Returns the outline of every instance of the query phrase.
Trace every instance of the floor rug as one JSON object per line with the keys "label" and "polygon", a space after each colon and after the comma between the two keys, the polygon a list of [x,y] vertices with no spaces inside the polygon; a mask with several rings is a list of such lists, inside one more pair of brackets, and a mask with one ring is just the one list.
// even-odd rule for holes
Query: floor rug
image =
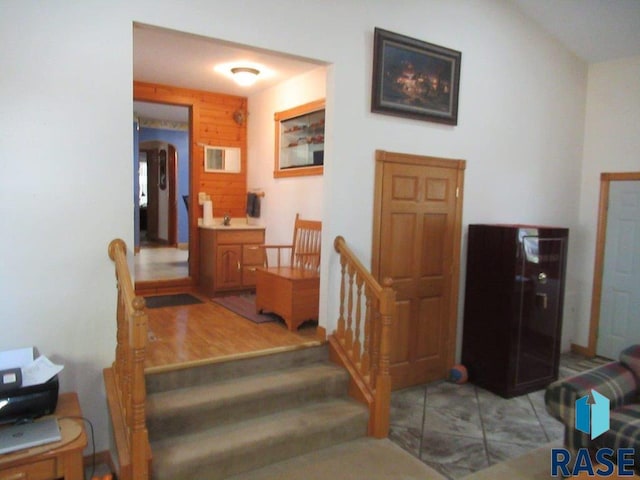
{"label": "floor rug", "polygon": [[151,296],[144,297],[147,308],[157,308],[177,306],[196,304],[203,303],[203,301],[189,294],[175,294],[171,295]]}
{"label": "floor rug", "polygon": [[237,295],[229,295],[213,298],[212,301],[243,317],[248,319],[256,323],[264,323],[277,321],[281,318],[274,314],[266,313],[261,314],[256,312],[255,298],[255,294],[241,294]]}

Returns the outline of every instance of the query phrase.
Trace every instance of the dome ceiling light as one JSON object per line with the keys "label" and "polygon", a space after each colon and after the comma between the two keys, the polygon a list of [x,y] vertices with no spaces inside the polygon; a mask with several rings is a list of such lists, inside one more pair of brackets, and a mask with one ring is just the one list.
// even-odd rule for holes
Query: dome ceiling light
{"label": "dome ceiling light", "polygon": [[259,70],[254,68],[248,67],[235,67],[230,69],[237,84],[241,86],[250,86],[255,83],[260,72]]}

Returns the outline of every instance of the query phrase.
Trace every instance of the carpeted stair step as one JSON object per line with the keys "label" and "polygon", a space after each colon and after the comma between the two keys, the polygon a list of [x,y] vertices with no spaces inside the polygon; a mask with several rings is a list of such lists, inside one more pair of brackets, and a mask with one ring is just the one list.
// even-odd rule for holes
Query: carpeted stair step
{"label": "carpeted stair step", "polygon": [[[325,480],[329,479],[398,480],[443,480],[447,479],[417,458],[388,439],[374,439],[369,436],[346,442],[279,462],[259,469],[241,473],[228,478],[228,480]],[[484,479],[508,478],[512,479],[521,478],[516,475],[506,476],[482,477]]]}
{"label": "carpeted stair step", "polygon": [[241,422],[181,436],[168,438],[152,443],[154,480],[182,479],[216,480],[259,468],[279,461],[365,436],[367,431],[368,412],[366,407],[349,399],[332,399]]}
{"label": "carpeted stair step", "polygon": [[199,385],[213,381],[217,381],[249,375],[254,375],[275,370],[280,370],[296,366],[303,366],[328,361],[328,350],[326,345],[322,345],[277,352],[230,361],[219,362],[173,369],[168,371],[150,372],[145,373],[145,377],[147,394],[176,389],[186,388]]}
{"label": "carpeted stair step", "polygon": [[327,362],[251,375],[193,387],[155,393],[148,396],[147,409],[147,424],[150,440],[155,441],[171,436],[198,432],[202,430],[277,412],[290,408],[295,408],[334,397],[345,397],[348,387],[348,375],[345,370]]}

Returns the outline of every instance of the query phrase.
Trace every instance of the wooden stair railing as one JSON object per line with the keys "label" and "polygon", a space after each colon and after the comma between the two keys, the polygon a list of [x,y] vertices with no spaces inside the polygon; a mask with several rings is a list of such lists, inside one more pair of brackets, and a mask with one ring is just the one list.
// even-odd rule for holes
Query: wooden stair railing
{"label": "wooden stair railing", "polygon": [[127,262],[127,248],[124,240],[116,239],[110,242],[108,250],[109,256],[115,264],[115,271],[117,283],[117,344],[115,354],[115,360],[111,366],[103,371],[108,404],[112,423],[119,468],[118,478],[122,480],[147,480],[149,476],[151,453],[145,419],[146,390],[144,373],[145,353],[147,338],[147,317],[144,298],[136,295]]}
{"label": "wooden stair railing", "polygon": [[334,242],[334,248],[340,254],[341,275],[339,316],[336,330],[329,338],[331,360],[344,366],[349,372],[351,377],[349,391],[350,395],[368,405],[370,413],[369,426],[369,435],[378,438],[388,437],[391,390],[391,379],[389,371],[390,357],[390,335],[395,316],[395,292],[392,287],[391,279],[384,279],[381,286],[349,248],[343,237],[337,236]]}

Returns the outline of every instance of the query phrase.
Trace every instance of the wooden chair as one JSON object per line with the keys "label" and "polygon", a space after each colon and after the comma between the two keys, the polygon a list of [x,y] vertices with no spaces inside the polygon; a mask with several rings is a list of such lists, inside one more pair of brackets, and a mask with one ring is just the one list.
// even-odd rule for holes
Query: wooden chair
{"label": "wooden chair", "polygon": [[[318,320],[320,250],[321,244],[321,221],[303,220],[296,213],[292,245],[264,245],[265,253],[265,266],[256,271],[256,308],[258,312],[267,311],[275,313],[283,318],[291,331],[295,331],[305,320]],[[291,251],[287,262],[283,252],[287,250]],[[272,264],[275,255],[275,265],[269,266],[270,257]]]}

